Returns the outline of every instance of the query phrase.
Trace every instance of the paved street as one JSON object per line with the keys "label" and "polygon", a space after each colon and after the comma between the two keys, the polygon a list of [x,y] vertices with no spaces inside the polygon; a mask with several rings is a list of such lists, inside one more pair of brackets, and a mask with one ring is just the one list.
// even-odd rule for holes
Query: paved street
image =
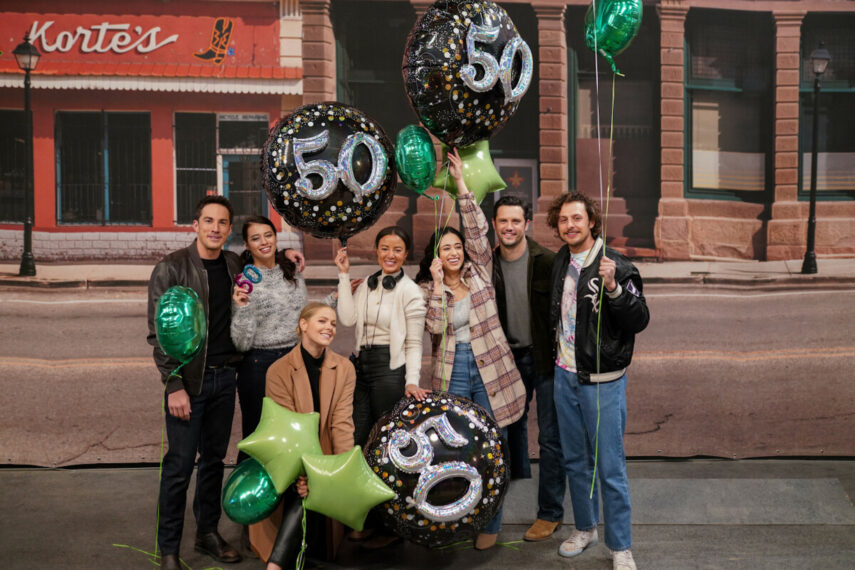
{"label": "paved street", "polygon": [[[627,452],[632,457],[716,456],[737,458],[771,456],[850,456],[855,454],[855,388],[846,372],[855,366],[855,291],[813,290],[752,292],[670,285],[652,285],[647,291],[652,317],[650,327],[638,337],[636,355],[630,371]],[[138,288],[47,290],[24,289],[0,291],[0,377],[7,405],[0,423],[0,447],[3,463],[11,465],[65,466],[83,464],[156,463],[160,456],[160,387],[145,338],[145,290]],[[341,327],[333,348],[345,354],[351,350],[352,331]],[[321,298],[329,289],[313,286],[311,296]]]}
{"label": "paved street", "polygon": [[[846,568],[855,557],[855,461],[820,459],[854,455],[855,395],[847,372],[855,363],[855,290],[757,290],[654,283],[646,290],[653,317],[649,329],[638,338],[629,391],[628,455],[640,458],[628,462],[633,493],[634,553],[640,568],[813,569]],[[112,287],[100,289],[7,289],[0,291],[0,379],[6,403],[0,425],[0,450],[6,469],[0,470],[0,504],[0,546],[4,551],[3,569],[152,567],[145,555],[114,544],[152,550],[155,522],[154,510],[161,445],[160,388],[145,339],[145,289]],[[572,515],[567,502],[564,525],[554,538],[540,543],[517,543],[534,514],[535,481],[515,481],[505,505],[505,520],[500,540],[510,544],[482,554],[466,548],[430,552],[408,543],[374,554],[346,542],[333,568],[553,568],[606,569],[611,565],[601,544],[573,560],[560,559],[555,551],[569,532]],[[182,556],[192,569],[217,568],[210,559],[192,552],[193,515],[188,512]],[[731,461],[724,459],[655,460],[659,457],[717,456],[724,457],[778,456],[810,456],[818,459],[779,459]],[[351,349],[351,332],[341,328],[334,349],[346,353]],[[236,541],[240,528],[224,517],[220,527],[227,538]],[[262,569],[258,560],[245,560],[234,568]],[[310,296],[320,298],[329,289],[313,287]],[[66,468],[38,469],[26,465]]]}

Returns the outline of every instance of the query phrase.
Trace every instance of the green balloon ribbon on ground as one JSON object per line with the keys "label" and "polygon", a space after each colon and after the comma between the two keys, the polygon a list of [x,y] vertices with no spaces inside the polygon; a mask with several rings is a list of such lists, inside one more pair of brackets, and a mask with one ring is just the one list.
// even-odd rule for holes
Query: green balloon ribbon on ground
{"label": "green balloon ribbon on ground", "polygon": [[[402,181],[421,196],[431,186],[436,170],[436,155],[432,139],[425,129],[417,125],[408,125],[398,133],[396,140],[396,148],[395,155],[397,168]],[[429,198],[436,199],[438,197],[428,195]]]}
{"label": "green balloon ribbon on ground", "polygon": [[[613,58],[625,50],[638,33],[641,25],[643,8],[641,0],[598,0],[595,5],[591,5],[587,11],[585,18],[585,36],[586,44],[591,51],[599,52],[609,63],[614,73],[622,75],[617,68]],[[596,6],[596,14],[593,12]]]}
{"label": "green balloon ribbon on ground", "polygon": [[207,328],[204,308],[196,292],[192,288],[181,286],[173,286],[166,290],[158,300],[155,312],[155,324],[157,340],[163,352],[181,363],[174,373],[197,355],[204,343]]}
{"label": "green balloon ribbon on ground", "polygon": [[[489,139],[483,139],[467,147],[459,147],[458,152],[462,163],[463,177],[467,187],[474,196],[479,206],[487,193],[503,190],[507,186],[496,169],[489,152]],[[433,181],[433,186],[444,190],[456,199],[457,189],[455,182],[448,173],[448,162],[447,155],[450,148],[443,144],[443,166]]]}
{"label": "green balloon ribbon on ground", "polygon": [[280,496],[276,489],[270,476],[261,464],[254,459],[248,458],[239,464],[229,477],[223,490],[222,505],[225,512],[231,519],[239,524],[247,525],[261,521],[271,514],[278,503]]}

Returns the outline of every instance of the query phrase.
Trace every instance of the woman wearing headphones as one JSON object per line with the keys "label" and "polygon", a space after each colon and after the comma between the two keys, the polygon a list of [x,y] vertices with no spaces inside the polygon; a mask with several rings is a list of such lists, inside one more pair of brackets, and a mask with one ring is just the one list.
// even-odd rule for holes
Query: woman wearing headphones
{"label": "woman wearing headphones", "polygon": [[397,227],[391,226],[383,229],[376,235],[375,244],[379,270],[367,278],[352,295],[349,274],[350,264],[346,248],[339,249],[334,261],[339,269],[338,310],[339,323],[345,326],[355,326],[355,344],[357,379],[354,402],[355,444],[364,446],[374,423],[400,399],[406,395],[422,399],[427,392],[419,387],[425,312],[425,303],[421,290],[401,269],[411,247],[409,234]]}
{"label": "woman wearing headphones", "polygon": [[[402,266],[411,247],[410,235],[399,228],[392,226],[383,229],[376,235],[375,246],[379,269],[358,286],[355,293],[351,293],[349,272],[350,264],[346,248],[340,249],[334,259],[339,271],[337,311],[340,325],[355,326],[355,345],[357,378],[353,406],[356,444],[364,447],[372,427],[381,416],[390,410],[404,395],[421,400],[428,393],[419,386],[426,307],[421,289],[403,272]],[[390,535],[379,535],[364,545],[368,548],[380,548],[397,540]],[[362,540],[372,533],[367,531],[350,533],[351,540]]]}

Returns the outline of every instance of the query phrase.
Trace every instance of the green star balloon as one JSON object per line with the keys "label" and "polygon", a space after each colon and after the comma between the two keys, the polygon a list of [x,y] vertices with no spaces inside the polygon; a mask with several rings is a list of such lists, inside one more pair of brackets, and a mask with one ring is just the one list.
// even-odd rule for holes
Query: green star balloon
{"label": "green star balloon", "polygon": [[271,478],[278,493],[282,493],[303,471],[303,464],[300,459],[305,454],[322,454],[318,436],[319,430],[319,413],[302,414],[291,411],[279,405],[269,397],[264,397],[262,405],[262,413],[257,429],[251,434],[239,443],[237,447],[261,463]]}
{"label": "green star balloon", "polygon": [[373,507],[385,501],[395,498],[396,494],[373,472],[364,459],[360,446],[356,446],[348,452],[336,455],[323,455],[305,454],[302,459],[307,476],[309,492],[305,502],[305,508],[325,515],[335,519],[358,531],[362,530],[367,515]]}
{"label": "green star balloon", "polygon": [[[457,148],[462,164],[463,177],[469,191],[474,195],[476,202],[480,205],[487,193],[502,190],[507,186],[496,169],[489,152],[489,142],[486,138],[469,146]],[[448,160],[447,156],[449,148],[443,144],[443,166],[434,179],[433,186],[447,192],[456,199],[457,189],[455,182],[448,173]]]}

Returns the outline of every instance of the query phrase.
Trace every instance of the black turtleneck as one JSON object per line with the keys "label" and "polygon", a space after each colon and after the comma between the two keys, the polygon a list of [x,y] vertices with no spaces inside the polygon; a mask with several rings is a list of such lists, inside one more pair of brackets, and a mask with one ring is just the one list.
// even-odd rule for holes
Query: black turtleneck
{"label": "black turtleneck", "polygon": [[309,379],[312,395],[314,411],[320,413],[320,408],[319,384],[320,376],[320,370],[325,357],[325,349],[318,358],[313,357],[301,344],[301,352],[303,360],[305,364]]}

